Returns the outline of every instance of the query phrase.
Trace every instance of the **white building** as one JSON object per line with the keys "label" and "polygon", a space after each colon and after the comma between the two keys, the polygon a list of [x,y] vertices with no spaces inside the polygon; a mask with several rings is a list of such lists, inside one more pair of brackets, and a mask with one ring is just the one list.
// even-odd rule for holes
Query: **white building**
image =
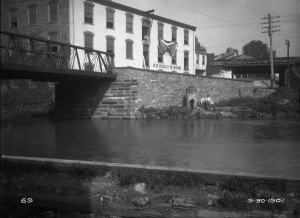
{"label": "white building", "polygon": [[[173,20],[156,15],[151,11],[147,12],[120,4],[107,0],[54,0],[50,1],[40,0],[8,0],[1,3],[1,23],[3,28],[9,31],[32,35],[36,34],[40,37],[70,43],[74,45],[85,47],[90,47],[96,50],[111,52],[115,54],[115,67],[125,67],[129,66],[137,68],[182,73],[195,74],[195,33],[196,27]],[[166,53],[162,55],[159,51],[159,39],[162,39],[160,48],[164,48]],[[176,48],[176,51],[173,57],[169,55],[171,47]]]}
{"label": "white building", "polygon": [[[115,67],[125,67],[129,66],[137,68],[145,68],[153,70],[160,70],[169,72],[173,72],[194,74],[195,36],[196,27],[192,26],[169,19],[147,12],[106,0],[96,0],[90,1],[78,0],[70,1],[70,43],[75,45],[86,46],[90,46],[97,50],[112,52],[115,54]],[[168,41],[177,42],[177,50],[173,58],[166,52],[163,56],[159,51],[159,38]]]}

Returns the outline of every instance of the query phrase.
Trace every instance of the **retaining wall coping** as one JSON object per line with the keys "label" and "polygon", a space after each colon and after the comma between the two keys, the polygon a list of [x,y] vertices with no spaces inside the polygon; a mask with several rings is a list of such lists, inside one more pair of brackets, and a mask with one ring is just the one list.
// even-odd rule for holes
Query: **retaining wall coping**
{"label": "retaining wall coping", "polygon": [[70,165],[72,164],[76,164],[84,166],[102,166],[109,167],[141,169],[177,172],[197,173],[199,174],[215,176],[220,177],[239,177],[251,179],[272,180],[284,180],[290,182],[300,184],[300,179],[293,178],[287,177],[281,177],[265,175],[254,174],[248,173],[236,173],[224,171],[206,170],[200,170],[188,168],[178,167],[151,166],[149,165],[129,164],[117,163],[113,163],[93,161],[72,160],[66,159],[44,158],[31,157],[17,156],[5,155],[1,155],[1,161],[4,160],[19,161],[38,162],[64,164]]}

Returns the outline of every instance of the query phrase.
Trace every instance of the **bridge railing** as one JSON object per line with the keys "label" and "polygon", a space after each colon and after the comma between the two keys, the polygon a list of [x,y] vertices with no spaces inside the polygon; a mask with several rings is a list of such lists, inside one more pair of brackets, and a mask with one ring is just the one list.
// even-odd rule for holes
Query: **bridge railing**
{"label": "bridge railing", "polygon": [[111,73],[114,65],[114,54],[88,48],[73,45],[29,36],[9,32],[5,31],[1,31],[1,62],[20,64],[46,69],[47,68],[54,70],[65,69],[69,69],[91,71],[103,73]]}

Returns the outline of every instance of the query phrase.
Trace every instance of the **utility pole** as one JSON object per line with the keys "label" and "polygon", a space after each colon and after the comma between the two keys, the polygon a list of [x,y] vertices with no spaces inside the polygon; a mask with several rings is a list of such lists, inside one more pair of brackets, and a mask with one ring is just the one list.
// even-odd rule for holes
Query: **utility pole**
{"label": "utility pole", "polygon": [[288,65],[287,78],[287,83],[289,89],[290,87],[290,75],[291,77],[290,73],[289,60],[289,53],[290,41],[286,39],[285,38],[285,43],[287,46],[287,61]]}
{"label": "utility pole", "polygon": [[269,20],[266,22],[260,24],[264,25],[268,25],[266,26],[260,27],[263,29],[268,29],[265,31],[261,33],[268,33],[270,40],[270,53],[271,71],[271,88],[274,88],[274,79],[275,81],[274,74],[274,68],[273,57],[272,40],[272,33],[280,31],[280,30],[273,29],[280,26],[275,26],[274,23],[278,23],[280,21],[278,20],[273,20],[278,18],[281,16],[277,16],[273,17],[269,14],[268,13],[268,17],[260,18],[263,20]]}

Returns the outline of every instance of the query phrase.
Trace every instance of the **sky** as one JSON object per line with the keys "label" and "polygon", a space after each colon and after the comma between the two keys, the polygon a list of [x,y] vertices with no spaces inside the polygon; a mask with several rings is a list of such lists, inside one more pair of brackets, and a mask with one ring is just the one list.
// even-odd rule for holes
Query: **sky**
{"label": "sky", "polygon": [[269,12],[272,17],[281,16],[276,20],[281,22],[273,24],[279,26],[280,31],[273,34],[273,50],[276,50],[276,57],[287,57],[287,47],[285,43],[285,39],[290,40],[290,56],[300,56],[300,0],[112,0],[115,2],[146,11],[155,9],[154,14],[188,24],[197,27],[196,34],[201,45],[206,47],[208,53],[213,53],[217,55],[225,52],[228,47],[236,48],[242,55],[242,47],[249,42],[253,40],[260,40],[270,46],[270,40],[268,34],[263,33],[262,23],[268,20],[261,20],[261,18],[267,17]]}

